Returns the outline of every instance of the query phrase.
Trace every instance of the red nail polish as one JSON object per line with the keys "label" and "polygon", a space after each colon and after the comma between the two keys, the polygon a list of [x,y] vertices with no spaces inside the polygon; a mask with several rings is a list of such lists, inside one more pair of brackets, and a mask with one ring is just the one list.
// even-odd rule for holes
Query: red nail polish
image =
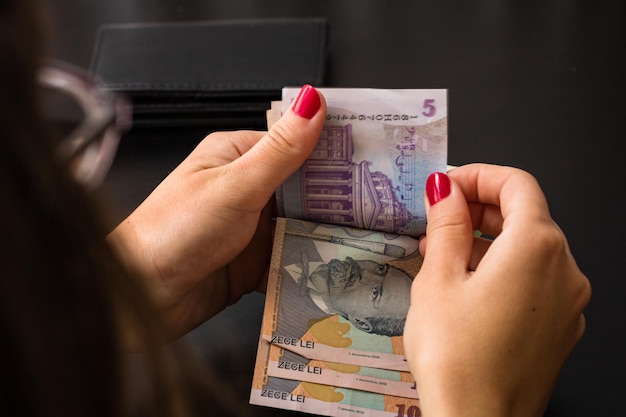
{"label": "red nail polish", "polygon": [[319,95],[316,89],[309,84],[303,86],[298,95],[294,101],[292,109],[298,116],[308,119],[311,119],[318,111],[320,109],[321,103]]}
{"label": "red nail polish", "polygon": [[449,195],[451,191],[451,183],[449,178],[446,174],[439,172],[433,172],[428,178],[426,182],[426,193],[431,206],[435,204],[443,199]]}

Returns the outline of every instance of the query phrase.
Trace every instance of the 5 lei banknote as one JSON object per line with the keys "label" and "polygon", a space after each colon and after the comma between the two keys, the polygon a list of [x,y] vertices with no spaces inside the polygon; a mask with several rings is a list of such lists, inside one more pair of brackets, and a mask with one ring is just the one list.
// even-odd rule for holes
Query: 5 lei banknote
{"label": "5 lei banknote", "polygon": [[[425,232],[425,212],[423,198],[424,183],[428,175],[436,170],[445,172],[447,160],[447,89],[402,89],[398,90],[366,89],[322,88],[328,107],[326,121],[315,149],[301,168],[278,188],[276,194],[279,212],[283,217],[346,225],[358,228],[419,236]],[[300,90],[296,88],[284,88],[281,103],[273,103],[272,114],[268,117],[269,125],[285,112]]]}

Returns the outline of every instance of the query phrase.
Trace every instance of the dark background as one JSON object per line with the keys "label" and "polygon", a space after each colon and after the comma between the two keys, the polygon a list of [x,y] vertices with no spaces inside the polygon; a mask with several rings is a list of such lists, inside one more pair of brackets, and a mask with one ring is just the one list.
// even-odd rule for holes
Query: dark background
{"label": "dark background", "polygon": [[[326,17],[329,22],[329,61],[327,86],[343,87],[418,88],[449,88],[449,164],[484,162],[516,166],[529,171],[537,177],[547,195],[553,216],[568,236],[571,249],[593,286],[593,298],[586,313],[587,333],[563,369],[546,416],[621,416],[626,362],[621,354],[626,346],[626,306],[623,299],[626,288],[625,221],[623,154],[625,98],[626,1],[587,2],[562,0],[526,1],[471,0],[463,1],[414,1],[318,0],[314,1],[164,0],[48,0],[52,24],[51,51],[54,56],[88,68],[98,26],[105,23],[180,21],[276,17]],[[114,166],[103,188],[115,218],[122,220],[207,133],[205,128],[134,131],[123,138]],[[236,389],[243,403],[248,401],[264,296],[253,293],[185,337],[208,364],[224,375],[224,383]],[[286,415],[292,414],[249,405],[250,414]]]}

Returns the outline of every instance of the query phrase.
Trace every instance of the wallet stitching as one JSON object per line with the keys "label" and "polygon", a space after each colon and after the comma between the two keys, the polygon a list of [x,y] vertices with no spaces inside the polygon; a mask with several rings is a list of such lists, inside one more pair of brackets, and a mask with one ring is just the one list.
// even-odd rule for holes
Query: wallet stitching
{"label": "wallet stitching", "polygon": [[[324,82],[323,77],[325,66],[325,48],[327,40],[326,24],[316,24],[317,37],[320,41],[316,44],[317,65],[313,73],[308,75],[304,79],[281,80],[280,83],[276,82],[262,83],[207,83],[165,82],[158,83],[150,82],[110,82],[103,80],[108,88],[119,90],[138,91],[142,90],[146,91],[150,90],[161,91],[206,91],[211,92],[222,91],[270,90],[279,90],[286,86],[296,86],[308,83],[316,85]],[[92,59],[92,68],[96,69],[99,65],[102,57],[99,53],[95,53]],[[96,52],[100,50],[100,45],[103,41],[105,31],[101,27],[97,41]]]}
{"label": "wallet stitching", "polygon": [[248,90],[269,89],[267,90],[279,89],[287,85],[291,84],[295,85],[312,81],[294,80],[289,80],[284,83],[183,83],[179,82],[167,83],[146,83],[142,82],[122,83],[106,83],[107,87],[115,89],[148,90],[156,89],[169,91],[176,90],[190,90],[213,91]]}

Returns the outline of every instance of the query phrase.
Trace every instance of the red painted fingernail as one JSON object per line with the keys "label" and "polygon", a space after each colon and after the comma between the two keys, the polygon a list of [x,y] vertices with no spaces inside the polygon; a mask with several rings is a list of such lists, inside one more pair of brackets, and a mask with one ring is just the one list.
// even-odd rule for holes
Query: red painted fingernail
{"label": "red painted fingernail", "polygon": [[446,174],[439,172],[433,172],[428,178],[426,182],[426,193],[431,206],[435,204],[443,199],[449,195],[451,191],[451,183],[449,178]]}
{"label": "red painted fingernail", "polygon": [[292,109],[299,116],[310,120],[318,111],[320,109],[321,103],[319,95],[316,89],[309,84],[303,86],[298,95],[294,101]]}

